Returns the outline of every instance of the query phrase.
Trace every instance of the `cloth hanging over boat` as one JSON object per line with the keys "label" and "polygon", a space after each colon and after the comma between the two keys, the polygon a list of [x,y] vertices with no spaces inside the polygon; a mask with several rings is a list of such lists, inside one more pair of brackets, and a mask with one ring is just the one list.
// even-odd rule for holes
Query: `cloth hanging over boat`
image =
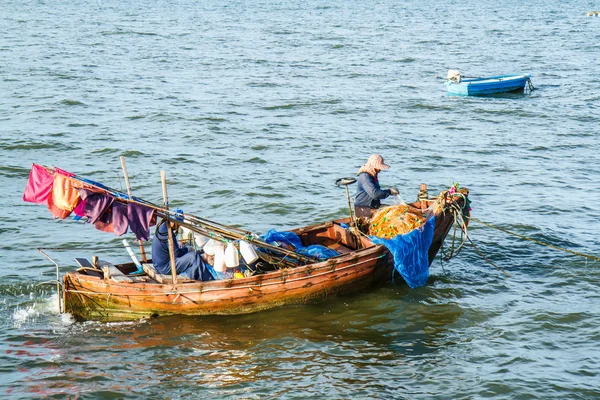
{"label": "cloth hanging over boat", "polygon": [[54,180],[51,193],[53,205],[59,209],[71,212],[77,205],[81,199],[78,189],[83,187],[82,183],[74,180],[67,176],[60,173],[54,174]]}
{"label": "cloth hanging over boat", "polygon": [[435,217],[431,217],[420,227],[415,229],[408,233],[397,236],[391,239],[385,239],[374,236],[370,237],[373,243],[385,245],[386,247],[393,256],[395,270],[399,272],[410,287],[414,288],[426,285],[429,275],[429,265],[428,252],[433,239],[435,224]]}
{"label": "cloth hanging over boat", "polygon": [[23,201],[40,204],[47,203],[48,196],[51,192],[54,180],[54,176],[44,167],[33,163],[23,196]]}
{"label": "cloth hanging over boat", "polygon": [[125,234],[129,228],[128,211],[127,205],[116,201],[112,205],[112,221],[113,233],[117,236],[121,236]]}
{"label": "cloth hanging over boat", "polygon": [[147,206],[135,203],[127,203],[127,212],[129,224],[129,227],[138,240],[150,241],[150,228],[155,211],[154,209]]}
{"label": "cloth hanging over boat", "polygon": [[[90,193],[86,198],[83,212],[84,216],[88,217],[90,223],[95,224],[109,208],[114,202],[114,197],[101,193]],[[109,223],[112,219],[107,216],[103,221],[105,223]]]}
{"label": "cloth hanging over boat", "polygon": [[108,207],[93,224],[96,229],[104,232],[113,233],[114,229],[112,221],[112,208]]}
{"label": "cloth hanging over boat", "polygon": [[51,193],[48,195],[47,202],[47,206],[49,210],[53,216],[62,219],[66,219],[71,213],[71,211],[62,209],[55,206],[53,201],[53,197]]}

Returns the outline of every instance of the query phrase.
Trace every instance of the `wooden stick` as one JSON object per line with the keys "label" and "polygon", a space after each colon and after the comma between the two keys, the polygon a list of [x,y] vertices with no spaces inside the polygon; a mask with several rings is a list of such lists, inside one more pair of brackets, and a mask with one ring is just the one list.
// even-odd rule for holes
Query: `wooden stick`
{"label": "wooden stick", "polygon": [[[124,157],[120,155],[120,159],[124,176],[127,191],[129,198],[129,200],[132,200],[132,193],[129,179],[126,166]],[[142,240],[138,240],[139,245],[141,254],[142,260],[145,264],[147,261],[145,251]]]}
{"label": "wooden stick", "polygon": [[175,258],[174,249],[174,241],[172,232],[171,228],[170,219],[168,211],[168,200],[166,182],[166,176],[164,170],[161,170],[161,176],[163,195],[164,203],[164,207],[167,211],[166,217],[167,221],[168,241],[170,260],[173,284],[177,284],[177,278]]}

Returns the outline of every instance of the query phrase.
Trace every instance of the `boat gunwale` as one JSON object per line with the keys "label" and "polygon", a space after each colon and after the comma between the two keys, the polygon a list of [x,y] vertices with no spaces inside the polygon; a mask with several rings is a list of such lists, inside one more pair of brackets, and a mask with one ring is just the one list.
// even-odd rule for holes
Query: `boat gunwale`
{"label": "boat gunwale", "polygon": [[[155,292],[159,295],[185,293],[197,293],[245,289],[253,289],[265,286],[277,285],[313,279],[320,276],[330,274],[357,266],[357,265],[376,260],[387,256],[385,245],[374,245],[348,253],[339,255],[323,261],[287,269],[280,269],[262,274],[242,278],[205,281],[192,281],[177,283],[160,283],[155,281],[143,282],[127,282],[107,281],[102,277],[84,274],[76,271],[66,272],[64,278],[74,279],[89,282],[88,285],[94,285],[104,282],[107,288],[120,288],[146,293],[134,294],[129,295],[145,295],[149,292]],[[79,283],[78,286],[85,286],[85,283]],[[193,286],[197,290],[190,290]],[[124,294],[120,296],[127,296],[130,294]],[[106,293],[111,294],[108,289]]]}

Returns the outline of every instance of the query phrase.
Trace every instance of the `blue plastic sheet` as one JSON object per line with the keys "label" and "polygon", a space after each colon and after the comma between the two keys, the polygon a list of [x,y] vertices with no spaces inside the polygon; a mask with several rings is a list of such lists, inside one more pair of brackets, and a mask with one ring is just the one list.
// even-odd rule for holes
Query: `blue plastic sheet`
{"label": "blue plastic sheet", "polygon": [[270,244],[275,244],[275,243],[291,245],[298,253],[323,260],[339,255],[339,252],[321,245],[310,245],[304,248],[298,235],[292,232],[288,232],[284,231],[282,232],[271,229],[265,235],[261,236],[264,241]]}
{"label": "blue plastic sheet", "polygon": [[274,242],[284,243],[292,246],[296,250],[303,248],[300,238],[295,233],[291,232],[287,232],[283,231],[284,232],[277,231],[274,229],[270,229],[266,234],[261,237],[266,242],[270,244],[274,244]]}
{"label": "blue plastic sheet", "polygon": [[298,253],[306,255],[321,259],[327,259],[339,255],[338,252],[325,246],[316,244],[317,245],[311,245],[298,250]]}
{"label": "blue plastic sheet", "polygon": [[393,257],[395,270],[398,271],[410,287],[414,288],[426,285],[429,275],[429,267],[428,252],[432,242],[435,225],[435,217],[430,217],[423,226],[419,227],[408,233],[397,236],[391,239],[386,239],[373,236],[371,239],[375,244],[380,244],[385,245]]}

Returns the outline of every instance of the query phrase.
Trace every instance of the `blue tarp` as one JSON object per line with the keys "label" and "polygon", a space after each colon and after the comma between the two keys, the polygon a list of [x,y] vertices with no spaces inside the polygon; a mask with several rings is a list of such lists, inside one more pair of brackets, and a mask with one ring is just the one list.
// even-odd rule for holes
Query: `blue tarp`
{"label": "blue tarp", "polygon": [[274,242],[284,243],[292,246],[296,250],[300,249],[303,247],[300,239],[297,234],[292,232],[288,232],[284,231],[284,232],[277,231],[274,229],[270,229],[266,234],[261,237],[266,242],[270,244],[274,244]]}
{"label": "blue tarp", "polygon": [[435,217],[430,217],[423,226],[419,227],[408,233],[389,239],[380,238],[374,236],[369,238],[376,244],[380,244],[385,245],[392,255],[394,259],[394,267],[401,275],[410,287],[414,288],[426,285],[429,275],[429,267],[428,252],[432,242],[435,225]]}
{"label": "blue tarp", "polygon": [[299,249],[298,253],[313,257],[320,259],[327,259],[339,255],[338,252],[325,246],[316,244],[314,245],[310,245],[306,247]]}
{"label": "blue tarp", "polygon": [[291,245],[294,249],[298,253],[323,260],[339,255],[338,252],[325,246],[319,245],[310,245],[304,248],[298,235],[292,232],[288,232],[284,231],[282,232],[271,229],[265,235],[261,236],[264,241],[270,244],[277,244],[275,243]]}

